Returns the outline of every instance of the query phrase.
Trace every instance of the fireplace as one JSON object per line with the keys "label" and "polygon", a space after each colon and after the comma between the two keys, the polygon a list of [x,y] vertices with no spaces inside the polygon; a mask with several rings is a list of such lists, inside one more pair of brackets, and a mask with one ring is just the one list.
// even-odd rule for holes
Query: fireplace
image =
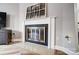
{"label": "fireplace", "polygon": [[28,42],[39,44],[45,45],[48,46],[48,24],[35,24],[31,25],[25,25],[25,41]]}

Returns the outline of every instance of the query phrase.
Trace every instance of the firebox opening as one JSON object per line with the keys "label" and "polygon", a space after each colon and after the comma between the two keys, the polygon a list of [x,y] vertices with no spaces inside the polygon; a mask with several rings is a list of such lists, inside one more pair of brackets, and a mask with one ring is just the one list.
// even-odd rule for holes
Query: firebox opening
{"label": "firebox opening", "polygon": [[35,24],[31,25],[25,25],[25,40],[26,42],[30,42],[44,45],[48,46],[48,24]]}

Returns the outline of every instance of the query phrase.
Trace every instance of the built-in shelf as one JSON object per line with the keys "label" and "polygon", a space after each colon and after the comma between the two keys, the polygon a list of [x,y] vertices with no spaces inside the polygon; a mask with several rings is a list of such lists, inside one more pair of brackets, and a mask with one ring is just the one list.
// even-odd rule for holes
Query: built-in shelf
{"label": "built-in shelf", "polygon": [[46,14],[46,4],[44,3],[41,3],[27,7],[26,19],[37,18],[42,17],[40,16],[44,16],[45,18]]}

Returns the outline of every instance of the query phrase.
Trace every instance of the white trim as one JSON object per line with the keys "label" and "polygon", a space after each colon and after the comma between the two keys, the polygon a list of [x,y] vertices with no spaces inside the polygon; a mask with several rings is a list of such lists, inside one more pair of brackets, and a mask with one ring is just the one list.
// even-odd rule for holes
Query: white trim
{"label": "white trim", "polygon": [[50,45],[51,49],[54,48],[55,44],[54,46],[55,40],[54,42],[55,38],[55,18],[57,17],[50,17],[50,42],[51,40]]}
{"label": "white trim", "polygon": [[64,52],[68,54],[69,55],[74,55],[79,54],[68,49],[61,46],[57,46],[57,44],[54,49],[56,49]]}
{"label": "white trim", "polygon": [[78,23],[77,25],[78,19],[78,7],[76,3],[74,5],[74,12],[75,18],[74,16],[75,22],[75,35],[76,33],[75,37],[76,35],[76,39],[75,42],[76,40],[75,46],[78,50]]}
{"label": "white trim", "polygon": [[[30,20],[31,19],[25,20],[24,25],[28,25],[39,24],[48,24],[48,48],[51,48],[50,42],[51,44],[50,32],[50,24],[51,20],[50,17],[46,17],[48,18],[43,18],[35,20],[36,19],[32,19]],[[53,33],[54,33],[54,32],[53,31]]]}

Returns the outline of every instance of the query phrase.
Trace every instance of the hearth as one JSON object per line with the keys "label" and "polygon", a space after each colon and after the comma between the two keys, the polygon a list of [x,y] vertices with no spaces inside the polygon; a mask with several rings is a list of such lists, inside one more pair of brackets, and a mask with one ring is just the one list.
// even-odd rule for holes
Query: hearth
{"label": "hearth", "polygon": [[26,42],[30,42],[44,45],[48,46],[48,24],[32,24],[34,25],[30,24],[32,25],[25,25],[25,40]]}

